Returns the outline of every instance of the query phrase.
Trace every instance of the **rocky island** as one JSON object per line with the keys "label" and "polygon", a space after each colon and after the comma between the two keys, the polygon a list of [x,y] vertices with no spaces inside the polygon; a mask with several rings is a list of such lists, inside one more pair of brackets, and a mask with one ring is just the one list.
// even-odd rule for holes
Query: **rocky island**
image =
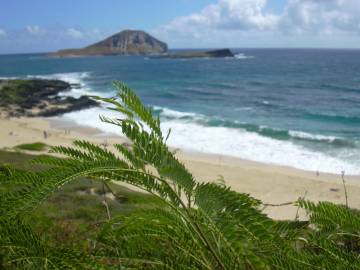
{"label": "rocky island", "polygon": [[230,49],[216,49],[218,50],[202,51],[190,51],[176,52],[165,54],[158,57],[162,58],[221,58],[234,57],[234,55],[231,51]]}
{"label": "rocky island", "polygon": [[48,55],[58,57],[98,56],[117,55],[149,55],[153,58],[170,58],[174,59],[179,58],[219,58],[234,57],[234,55],[230,49],[220,49],[205,51],[198,50],[175,52],[168,53],[168,47],[166,43],[159,40],[144,31],[136,30],[124,30],[101,41],[83,48],[77,49],[65,49]]}
{"label": "rocky island", "polygon": [[70,91],[72,87],[77,87],[66,82],[59,80],[31,79],[14,79],[10,80],[0,80],[0,111],[3,117],[14,117],[27,116],[31,117],[38,116],[54,116],[68,112],[80,110],[98,105],[98,103],[86,96],[81,96],[80,98],[76,98],[69,96],[61,96],[60,93]]}
{"label": "rocky island", "polygon": [[101,41],[81,49],[69,49],[61,50],[57,52],[50,54],[50,56],[64,57],[79,56],[86,56],[109,55],[154,55],[166,53],[168,48],[167,44],[155,38],[147,33],[143,31],[131,30],[124,30],[105,39]]}

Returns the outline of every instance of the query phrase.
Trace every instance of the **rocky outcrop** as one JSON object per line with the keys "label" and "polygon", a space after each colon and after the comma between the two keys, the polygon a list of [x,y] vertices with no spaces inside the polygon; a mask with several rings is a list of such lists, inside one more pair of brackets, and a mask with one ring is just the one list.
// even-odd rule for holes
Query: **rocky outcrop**
{"label": "rocky outcrop", "polygon": [[205,56],[206,55],[209,57],[217,58],[234,57],[234,55],[231,51],[230,49],[220,49],[218,50],[214,50],[205,52]]}
{"label": "rocky outcrop", "polygon": [[72,85],[66,82],[59,80],[27,79],[16,79],[12,80],[0,80],[0,109],[5,116],[13,117],[26,116],[54,116],[68,112],[80,110],[98,105],[97,102],[85,96],[78,98],[67,96],[60,96],[59,93],[69,91],[71,90]]}
{"label": "rocky outcrop", "polygon": [[99,42],[81,49],[73,49],[61,50],[55,53],[49,54],[52,56],[64,57],[75,56],[83,56],[106,55],[148,55],[161,54],[167,52],[168,48],[166,43],[162,42],[143,31],[125,30],[121,32],[111,36]]}
{"label": "rocky outcrop", "polygon": [[162,58],[219,58],[234,57],[234,55],[231,51],[230,49],[217,49],[219,50],[203,51],[189,51],[170,53],[165,55],[159,56]]}

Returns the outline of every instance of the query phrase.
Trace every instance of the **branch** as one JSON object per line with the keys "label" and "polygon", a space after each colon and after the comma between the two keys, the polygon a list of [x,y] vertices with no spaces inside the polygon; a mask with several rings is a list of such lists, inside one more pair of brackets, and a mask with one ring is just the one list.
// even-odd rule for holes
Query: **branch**
{"label": "branch", "polygon": [[346,207],[349,208],[348,201],[348,196],[346,187],[345,178],[345,171],[342,171],[341,174],[341,176],[344,188],[345,197]]}
{"label": "branch", "polygon": [[265,206],[263,207],[269,207],[267,206],[274,207],[279,207],[283,206],[290,205],[294,204],[296,201],[291,201],[293,202],[289,202],[277,204],[266,203],[262,204]]}

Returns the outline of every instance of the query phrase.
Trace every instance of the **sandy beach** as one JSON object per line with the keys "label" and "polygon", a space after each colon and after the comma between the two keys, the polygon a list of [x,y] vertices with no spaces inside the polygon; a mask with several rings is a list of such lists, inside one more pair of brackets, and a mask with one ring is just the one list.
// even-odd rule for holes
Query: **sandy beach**
{"label": "sandy beach", "polygon": [[[250,194],[268,204],[282,204],[293,201],[304,196],[311,201],[329,201],[337,203],[346,203],[341,175],[337,175],[304,171],[296,169],[266,164],[219,155],[210,155],[179,150],[177,154],[198,181],[215,181],[220,178],[224,179],[226,184],[236,191]],[[99,144],[105,143],[109,145],[125,141],[125,139],[118,136],[106,134],[97,129],[77,126],[70,122],[65,122],[58,118],[18,118],[6,119],[0,118],[0,149],[9,149],[22,143],[43,142],[49,145],[70,145],[74,139],[84,139]],[[348,192],[349,206],[355,208],[360,208],[360,176],[345,176],[346,184]],[[297,208],[291,205],[279,206],[268,205],[264,210],[270,216],[277,219],[294,219],[297,214]],[[299,211],[300,218],[306,218],[306,213]],[[46,139],[43,132],[46,131]]]}

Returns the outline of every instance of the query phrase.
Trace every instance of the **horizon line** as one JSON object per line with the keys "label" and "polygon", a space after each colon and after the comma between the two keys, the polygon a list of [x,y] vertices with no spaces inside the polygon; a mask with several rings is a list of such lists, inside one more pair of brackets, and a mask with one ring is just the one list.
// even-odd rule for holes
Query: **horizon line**
{"label": "horizon line", "polygon": [[[193,47],[179,47],[177,48],[172,48],[168,49],[168,51],[175,50],[213,50],[220,49],[241,50],[360,50],[360,46],[359,48],[335,47],[197,47],[199,48]],[[6,53],[0,53],[0,56],[13,55],[20,55],[41,54],[47,54],[57,52],[55,51],[39,51],[37,52],[28,52]],[[120,55],[113,55],[116,56],[122,56]],[[101,56],[103,55],[98,55]]]}

